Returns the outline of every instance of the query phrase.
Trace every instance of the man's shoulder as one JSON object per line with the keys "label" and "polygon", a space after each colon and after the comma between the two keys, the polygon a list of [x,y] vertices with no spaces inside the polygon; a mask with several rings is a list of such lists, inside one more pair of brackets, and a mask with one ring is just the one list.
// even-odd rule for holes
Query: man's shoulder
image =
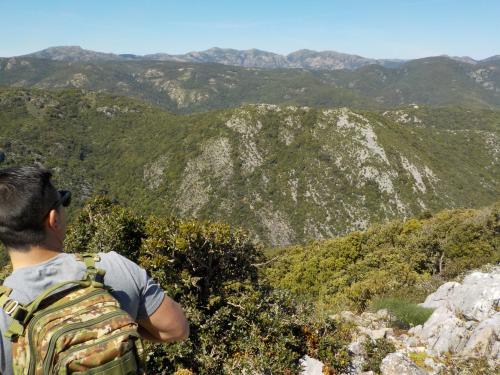
{"label": "man's shoulder", "polygon": [[142,270],[142,267],[133,261],[115,251],[110,251],[108,252],[101,252],[97,253],[99,259],[96,264],[96,266],[101,267],[105,269],[108,268],[111,270],[127,270],[130,272],[136,272]]}
{"label": "man's shoulder", "polygon": [[102,268],[105,272],[105,280],[113,286],[128,289],[127,285],[133,286],[134,288],[141,289],[143,288],[147,277],[146,271],[136,263],[124,256],[114,251],[103,253],[98,253],[100,259],[96,264],[96,266]]}

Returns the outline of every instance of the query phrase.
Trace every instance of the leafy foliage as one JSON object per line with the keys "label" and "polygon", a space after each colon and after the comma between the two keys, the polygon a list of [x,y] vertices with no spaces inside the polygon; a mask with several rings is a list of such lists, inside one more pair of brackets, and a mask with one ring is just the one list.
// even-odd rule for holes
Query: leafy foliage
{"label": "leafy foliage", "polygon": [[396,348],[393,343],[386,339],[382,338],[383,339],[377,339],[373,342],[371,339],[365,340],[363,344],[365,352],[366,352],[365,361],[363,368],[364,371],[373,371],[377,373],[380,371],[380,365],[382,361],[387,355],[396,351]]}
{"label": "leafy foliage", "polygon": [[72,228],[68,233],[66,241],[68,251],[80,253],[87,252],[102,252],[115,251],[127,257],[132,260],[137,261],[138,256],[142,239],[145,235],[144,220],[123,207],[115,204],[105,198],[96,198],[88,203],[79,213]]}

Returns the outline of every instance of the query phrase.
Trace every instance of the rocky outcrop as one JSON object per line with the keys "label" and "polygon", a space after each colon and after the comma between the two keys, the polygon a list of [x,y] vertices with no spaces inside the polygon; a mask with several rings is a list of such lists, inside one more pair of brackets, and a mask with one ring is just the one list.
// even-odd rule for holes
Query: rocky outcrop
{"label": "rocky outcrop", "polygon": [[421,340],[432,353],[441,354],[448,352],[462,356],[484,356],[500,366],[500,266],[488,272],[474,272],[465,277],[462,283],[450,282],[444,284],[434,293],[428,296],[422,306],[436,309],[424,325],[415,327],[410,331],[417,339]]}
{"label": "rocky outcrop", "polygon": [[[419,375],[462,374],[462,367],[473,359],[484,359],[489,369],[479,370],[489,374],[500,366],[500,267],[496,266],[487,271],[475,271],[466,276],[462,282],[449,282],[444,284],[433,293],[429,295],[421,306],[436,309],[423,325],[415,326],[407,332],[391,328],[392,316],[387,310],[380,310],[375,313],[365,312],[360,315],[347,311],[332,316],[333,319],[351,322],[355,327],[352,341],[348,347],[351,357],[351,366],[348,374],[370,374],[362,371],[367,363],[366,341],[371,340],[374,344],[377,340],[384,339],[393,344],[397,351],[387,355],[380,364],[380,375]],[[306,356],[303,361],[303,375],[321,375],[323,366],[318,361]]]}

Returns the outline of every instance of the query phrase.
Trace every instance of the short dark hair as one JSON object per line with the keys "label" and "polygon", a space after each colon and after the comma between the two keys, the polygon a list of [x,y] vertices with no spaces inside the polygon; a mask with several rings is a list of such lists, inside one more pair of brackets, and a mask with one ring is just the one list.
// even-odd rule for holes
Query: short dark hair
{"label": "short dark hair", "polygon": [[58,198],[58,193],[50,181],[52,174],[49,170],[34,166],[23,166],[3,169],[0,170],[0,241],[8,248],[19,250],[27,249],[29,246],[42,245],[46,238],[46,234],[43,223],[46,216]]}

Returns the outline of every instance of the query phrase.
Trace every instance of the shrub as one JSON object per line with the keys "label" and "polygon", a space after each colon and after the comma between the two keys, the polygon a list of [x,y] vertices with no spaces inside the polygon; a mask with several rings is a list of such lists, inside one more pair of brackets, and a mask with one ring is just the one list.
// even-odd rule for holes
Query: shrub
{"label": "shrub", "polygon": [[396,347],[391,342],[386,339],[382,338],[374,341],[367,339],[363,344],[366,355],[365,356],[365,362],[363,366],[363,371],[373,371],[377,373],[380,371],[380,365],[382,361],[388,354],[396,351]]}
{"label": "shrub", "polygon": [[107,252],[113,250],[127,257],[132,260],[137,261],[139,250],[144,235],[144,220],[129,210],[119,205],[104,197],[99,197],[91,200],[83,207],[76,218],[74,223],[69,229],[65,241],[65,247],[67,252]]}

